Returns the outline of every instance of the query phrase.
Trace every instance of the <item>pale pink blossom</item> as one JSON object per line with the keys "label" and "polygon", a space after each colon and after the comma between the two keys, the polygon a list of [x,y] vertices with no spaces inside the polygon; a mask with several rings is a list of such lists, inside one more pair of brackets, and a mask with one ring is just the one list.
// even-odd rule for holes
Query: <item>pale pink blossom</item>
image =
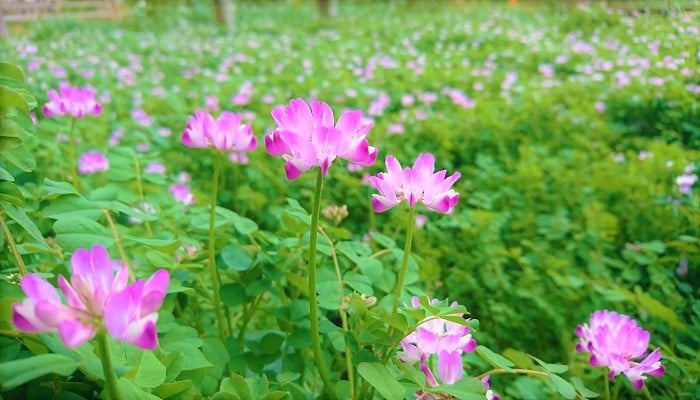
{"label": "pale pink blossom", "polygon": [[90,175],[95,173],[100,172],[106,171],[109,167],[109,162],[105,155],[101,153],[94,151],[90,151],[81,155],[79,159],[79,163],[78,172],[84,175]]}
{"label": "pale pink blossom", "polygon": [[110,259],[106,249],[100,245],[87,249],[77,249],[71,258],[72,275],[70,282],[62,276],[58,276],[58,284],[65,299],[65,305],[54,287],[38,275],[30,274],[21,279],[21,287],[28,297],[20,303],[13,304],[13,325],[19,330],[38,333],[57,332],[67,347],[74,348],[88,341],[104,328],[113,337],[144,349],[154,349],[158,342],[156,323],[159,309],[166,294],[169,282],[169,273],[165,270],[159,270],[147,281],[137,281],[128,286],[128,268],[122,263],[116,264]]}
{"label": "pale pink blossom", "polygon": [[242,114],[223,111],[216,121],[211,115],[201,110],[196,110],[194,115],[190,116],[182,135],[182,143],[189,147],[214,147],[223,151],[228,151],[245,152],[254,150],[257,146],[257,138],[253,135],[250,123],[242,124]]}
{"label": "pale pink blossom", "polygon": [[63,82],[60,86],[59,91],[51,90],[48,93],[49,102],[44,105],[43,112],[45,116],[50,117],[69,115],[75,118],[80,119],[87,115],[99,115],[102,111],[102,107],[95,97],[96,91],[90,87],[73,87]]}
{"label": "pale pink blossom", "polygon": [[371,166],[375,161],[378,153],[377,149],[369,145],[366,136],[373,125],[363,123],[361,110],[345,110],[336,123],[331,108],[325,103],[313,100],[310,105],[298,98],[290,101],[289,106],[277,107],[272,111],[272,115],[278,126],[273,132],[265,136],[265,143],[268,153],[274,156],[281,156],[286,160],[285,167],[286,176],[290,180],[296,179],[304,172],[315,166],[319,166],[324,177],[333,160],[339,157],[363,166]]}
{"label": "pale pink blossom", "polygon": [[459,200],[459,194],[451,188],[461,175],[458,171],[446,178],[446,170],[435,172],[435,160],[433,154],[425,153],[418,156],[412,167],[401,168],[400,163],[392,156],[386,156],[386,162],[387,172],[382,172],[370,178],[370,184],[380,192],[372,196],[372,203],[376,212],[383,212],[406,200],[412,209],[418,202],[422,202],[428,210],[444,213],[451,212]]}
{"label": "pale pink blossom", "polygon": [[[665,367],[660,363],[661,354],[658,348],[647,355],[650,333],[637,325],[636,321],[625,315],[606,310],[598,310],[592,314],[588,324],[579,325],[576,329],[576,334],[580,339],[576,347],[577,352],[590,352],[589,362],[593,366],[607,366],[610,370],[609,379],[613,380],[618,374],[625,374],[636,390],[641,390],[646,378],[645,374],[656,377],[663,375]],[[634,361],[642,357],[643,361]]]}

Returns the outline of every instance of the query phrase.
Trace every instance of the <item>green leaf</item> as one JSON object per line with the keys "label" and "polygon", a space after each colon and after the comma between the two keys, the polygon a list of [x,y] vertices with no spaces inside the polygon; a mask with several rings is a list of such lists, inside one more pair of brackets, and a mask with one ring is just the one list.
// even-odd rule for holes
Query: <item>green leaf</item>
{"label": "green leaf", "polygon": [[674,310],[668,307],[657,300],[647,293],[642,291],[643,290],[638,285],[634,289],[637,301],[640,305],[648,310],[650,314],[660,318],[665,321],[671,326],[679,330],[686,330],[686,326],[680,321]]}
{"label": "green leaf", "polygon": [[4,201],[12,204],[20,206],[24,204],[24,198],[20,190],[13,182],[7,181],[0,181],[0,201]]}
{"label": "green leaf", "polygon": [[22,143],[21,139],[17,137],[9,137],[0,135],[0,152],[3,152],[11,150],[21,145]]}
{"label": "green leaf", "polygon": [[222,379],[220,391],[224,392],[228,392],[233,393],[239,396],[243,400],[255,400],[248,383],[242,376],[236,374],[232,374],[229,378]]}
{"label": "green leaf", "polygon": [[123,239],[133,241],[145,245],[162,252],[167,253],[172,253],[180,247],[181,243],[178,239],[167,239],[147,238],[139,236],[129,235],[122,235]]}
{"label": "green leaf", "polygon": [[144,351],[136,375],[133,380],[136,385],[147,388],[153,388],[161,385],[165,382],[166,374],[166,368],[151,351]]}
{"label": "green leaf", "polygon": [[157,396],[161,399],[175,400],[176,399],[180,400],[193,399],[195,395],[194,383],[190,380],[183,380],[164,384],[160,386],[153,391],[153,394]]}
{"label": "green leaf", "polygon": [[80,194],[70,183],[62,181],[55,181],[48,178],[45,178],[43,182],[43,190],[46,195],[57,195],[72,194],[80,196]]}
{"label": "green leaf", "polygon": [[159,398],[151,394],[146,392],[142,389],[137,386],[129,380],[123,377],[118,380],[118,384],[124,398],[131,400],[159,400]]}
{"label": "green leaf", "polygon": [[65,355],[51,354],[43,354],[23,359],[0,363],[0,391],[7,391],[19,386],[39,377],[50,374],[55,374],[63,376],[69,376],[78,368],[79,362],[72,358]]}
{"label": "green leaf", "polygon": [[20,109],[25,111],[29,111],[29,107],[27,102],[23,96],[13,89],[7,86],[0,85],[0,107],[12,107]]}
{"label": "green leaf", "polygon": [[238,282],[231,283],[227,283],[221,286],[221,299],[224,305],[231,307],[234,307],[243,304],[245,297],[245,288],[242,283]]}
{"label": "green leaf", "polygon": [[25,172],[30,172],[36,168],[36,162],[33,155],[29,149],[29,148],[23,146],[16,149],[11,152],[4,153],[2,157],[6,158],[7,162],[13,165],[17,168]]}
{"label": "green leaf", "polygon": [[372,282],[369,277],[353,271],[349,271],[344,275],[343,279],[347,284],[349,286],[356,290],[360,293],[368,295],[373,295]]}
{"label": "green leaf", "polygon": [[42,247],[47,247],[45,240],[43,236],[37,227],[27,215],[24,211],[12,205],[6,205],[4,208],[6,214],[13,220],[23,228],[33,238],[39,243],[43,245]]}
{"label": "green leaf", "polygon": [[576,392],[573,385],[557,375],[550,375],[551,378],[557,390],[564,398],[568,399],[572,399],[576,397]]}
{"label": "green leaf", "polygon": [[70,218],[60,219],[54,223],[54,230],[56,233],[56,240],[61,247],[68,251],[73,251],[78,248],[83,247],[89,247],[98,244],[100,244],[106,247],[111,247],[114,243],[114,239],[109,229],[94,221],[83,217],[72,217]]}
{"label": "green leaf", "polygon": [[599,396],[599,394],[587,388],[584,383],[582,379],[578,377],[572,377],[571,381],[579,394],[585,398],[594,398]]}
{"label": "green leaf", "polygon": [[0,180],[5,180],[14,182],[15,180],[13,176],[6,170],[4,168],[0,167]]}
{"label": "green leaf", "polygon": [[389,400],[400,400],[404,399],[406,391],[402,385],[398,383],[396,379],[391,373],[387,366],[380,363],[370,363],[364,362],[359,364],[357,369],[359,374],[371,385],[375,388],[380,395]]}
{"label": "green leaf", "polygon": [[253,261],[249,254],[239,245],[235,244],[224,246],[221,252],[221,257],[225,266],[236,271],[247,271],[252,267]]}
{"label": "green leaf", "polygon": [[5,62],[0,62],[0,77],[13,80],[19,83],[23,83],[25,78],[22,69],[16,65]]}
{"label": "green leaf", "polygon": [[514,365],[511,361],[500,355],[494,352],[488,348],[482,345],[478,345],[476,349],[476,353],[486,361],[495,367],[502,368],[508,371],[511,371],[511,369]]}
{"label": "green leaf", "polygon": [[447,393],[461,400],[484,400],[486,389],[481,381],[475,378],[470,378],[466,377],[451,385],[442,385],[436,390],[438,391]]}
{"label": "green leaf", "polygon": [[386,248],[396,248],[396,244],[394,240],[385,235],[381,234],[377,232],[371,232],[370,235],[374,240],[382,246]]}
{"label": "green leaf", "polygon": [[234,213],[232,217],[233,224],[236,231],[243,235],[248,235],[253,233],[258,230],[258,225],[252,220]]}

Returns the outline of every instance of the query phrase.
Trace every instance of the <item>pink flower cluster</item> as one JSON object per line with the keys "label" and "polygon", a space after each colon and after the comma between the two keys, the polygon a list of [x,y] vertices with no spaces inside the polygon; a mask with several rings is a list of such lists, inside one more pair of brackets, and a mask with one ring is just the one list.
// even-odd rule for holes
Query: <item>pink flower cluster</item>
{"label": "pink flower cluster", "polygon": [[95,97],[96,91],[90,87],[73,87],[64,82],[60,86],[59,91],[51,90],[48,93],[49,102],[44,105],[43,110],[44,115],[49,118],[58,116],[69,115],[77,119],[81,119],[86,114],[99,115],[102,111],[102,107]]}
{"label": "pink flower cluster", "polygon": [[83,175],[90,175],[98,172],[102,172],[106,171],[109,167],[109,162],[105,155],[101,153],[94,151],[90,151],[81,155],[79,159],[79,163],[78,172]]}
{"label": "pink flower cluster", "polygon": [[[645,374],[656,377],[663,375],[664,367],[661,363],[661,354],[658,348],[653,351],[645,357],[649,345],[650,333],[637,325],[636,321],[625,315],[606,310],[598,310],[592,314],[588,324],[579,325],[575,331],[580,340],[576,347],[577,352],[590,352],[589,363],[593,366],[607,366],[610,370],[609,379],[611,380],[621,373],[626,375],[636,390],[641,390],[646,378]],[[639,362],[633,360],[645,358]]]}
{"label": "pink flower cluster", "polygon": [[114,262],[110,259],[106,249],[100,245],[87,249],[77,249],[71,257],[72,275],[69,283],[63,276],[58,276],[58,283],[67,304],[63,304],[56,288],[42,278],[34,274],[26,275],[21,281],[21,287],[28,297],[20,303],[15,303],[12,308],[13,312],[12,321],[17,329],[27,332],[58,332],[63,342],[70,348],[74,348],[88,341],[103,329],[116,339],[127,342],[144,349],[154,349],[158,342],[156,323],[159,309],[167,292],[169,281],[169,274],[166,270],[160,269],[146,281],[139,280],[128,285],[128,268],[124,265],[119,266],[115,276],[114,271]]}
{"label": "pink flower cluster", "polygon": [[241,152],[254,150],[257,146],[257,138],[253,135],[250,123],[242,124],[242,114],[223,111],[216,121],[211,115],[201,110],[196,110],[194,115],[190,116],[182,135],[182,140],[183,144],[189,147],[196,147],[201,148],[214,147],[222,151],[230,151]]}
{"label": "pink flower cluster", "polygon": [[379,194],[373,194],[372,203],[376,212],[383,212],[406,200],[410,207],[415,207],[416,203],[422,202],[427,209],[444,213],[451,212],[459,200],[459,194],[451,188],[461,175],[458,171],[446,178],[446,170],[435,172],[435,160],[433,154],[425,153],[418,156],[412,167],[401,168],[400,164],[393,156],[386,156],[386,162],[387,172],[383,172],[369,178],[370,185],[379,190]]}
{"label": "pink flower cluster", "polygon": [[[407,363],[414,363],[418,361],[429,385],[434,387],[439,385],[433,373],[427,364],[428,357],[433,354],[437,355],[437,364],[438,374],[443,383],[452,384],[460,380],[463,375],[463,368],[461,356],[464,352],[473,352],[476,348],[476,341],[472,338],[469,327],[440,318],[431,317],[422,322],[415,331],[406,336],[401,342],[403,351],[398,354],[400,361]],[[420,308],[420,303],[418,297],[413,297],[411,303],[414,308]],[[437,303],[438,299],[432,299],[431,304]],[[451,306],[457,306],[456,301]]]}
{"label": "pink flower cluster", "polygon": [[375,162],[378,152],[376,148],[370,146],[365,138],[372,126],[362,122],[362,112],[358,110],[345,111],[336,122],[330,106],[324,102],[312,101],[310,106],[301,98],[290,100],[289,106],[273,108],[272,115],[278,126],[273,132],[265,136],[265,144],[268,153],[274,156],[281,156],[286,160],[285,169],[288,180],[294,180],[314,166],[319,166],[324,176],[333,161],[339,157],[362,166],[370,166]]}

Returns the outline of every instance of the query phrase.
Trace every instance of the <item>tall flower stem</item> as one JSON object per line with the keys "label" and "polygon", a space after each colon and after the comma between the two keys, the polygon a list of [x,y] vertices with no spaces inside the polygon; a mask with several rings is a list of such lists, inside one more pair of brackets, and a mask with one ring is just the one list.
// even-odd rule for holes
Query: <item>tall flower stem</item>
{"label": "tall flower stem", "polygon": [[131,281],[135,281],[135,277],[129,259],[126,254],[122,245],[121,239],[118,234],[114,222],[112,218],[109,210],[105,208],[103,211],[106,217],[109,226],[115,240],[115,243],[122,261],[127,266],[129,273],[129,278]]}
{"label": "tall flower stem", "polygon": [[405,245],[397,282],[392,310],[392,314],[397,313],[399,301],[402,293],[409,258],[411,250],[413,234],[415,226],[415,208],[411,207],[409,209],[407,224],[407,228]]}
{"label": "tall flower stem", "polygon": [[322,172],[320,168],[315,168],[317,172],[311,218],[308,272],[308,290],[310,306],[310,319],[312,347],[316,365],[324,385],[324,389],[331,399],[336,399],[335,394],[328,370],[325,364],[321,347],[319,328],[319,323],[316,284],[316,254],[320,209],[320,200],[322,185]]}
{"label": "tall flower stem", "polygon": [[[141,207],[143,207],[145,202],[141,173],[141,169],[140,164],[138,157],[134,156],[135,168],[136,178],[137,182],[137,186],[141,203]],[[144,221],[144,226],[145,226],[148,237],[153,237],[152,229],[149,221]]]}
{"label": "tall flower stem", "polygon": [[212,282],[213,300],[218,323],[219,337],[224,345],[227,335],[226,329],[230,324],[226,321],[221,304],[220,289],[220,283],[216,265],[215,230],[215,221],[218,186],[223,154],[222,152],[216,151],[214,166],[214,170],[211,187],[210,202],[209,234],[208,241],[209,261],[208,259],[210,277]]}
{"label": "tall flower stem", "polygon": [[77,172],[76,162],[75,141],[75,134],[76,118],[71,118],[71,127],[69,132],[68,143],[68,153],[70,173],[71,179],[74,187],[80,192],[80,187]]}
{"label": "tall flower stem", "polygon": [[13,237],[5,221],[5,213],[0,211],[0,226],[5,237],[6,237],[10,251],[15,259],[21,276],[27,276],[28,272],[21,256],[19,252]]}
{"label": "tall flower stem", "polygon": [[603,373],[604,382],[605,392],[605,399],[607,400],[611,400],[610,389],[609,379],[607,375],[608,374]]}
{"label": "tall flower stem", "polygon": [[106,390],[108,391],[110,400],[121,400],[125,399],[122,395],[119,388],[116,374],[112,362],[111,355],[109,349],[107,336],[104,332],[97,335],[97,339],[99,348],[100,356],[105,377]]}

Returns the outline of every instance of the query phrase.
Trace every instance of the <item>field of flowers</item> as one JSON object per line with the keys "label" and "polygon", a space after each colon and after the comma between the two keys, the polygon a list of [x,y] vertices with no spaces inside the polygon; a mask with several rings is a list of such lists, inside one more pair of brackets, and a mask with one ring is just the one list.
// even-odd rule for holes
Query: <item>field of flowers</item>
{"label": "field of flowers", "polygon": [[644,12],[583,6],[567,8],[508,7],[492,3],[341,4],[338,17],[319,21],[312,6],[238,3],[234,31],[216,28],[208,2],[157,9],[135,8],[133,18],[117,23],[42,21],[20,27],[0,43],[0,396],[4,399],[499,399],[700,399],[700,191],[700,22],[693,11]]}

